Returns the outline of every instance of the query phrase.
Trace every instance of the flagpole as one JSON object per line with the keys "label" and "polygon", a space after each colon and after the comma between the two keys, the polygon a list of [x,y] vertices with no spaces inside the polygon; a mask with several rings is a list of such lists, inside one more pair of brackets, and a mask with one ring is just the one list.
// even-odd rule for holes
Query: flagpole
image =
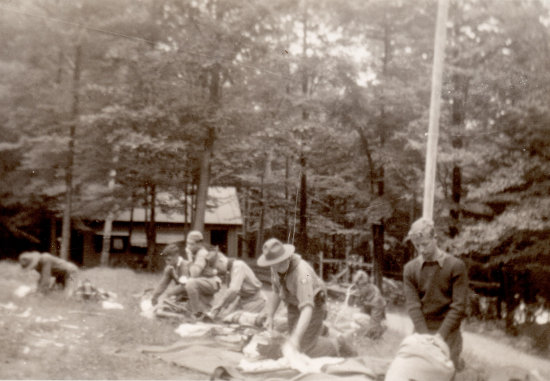
{"label": "flagpole", "polygon": [[438,0],[438,7],[435,33],[434,52],[432,75],[432,81],[430,107],[427,148],[425,168],[424,196],[423,203],[423,218],[433,219],[434,196],[436,172],[437,154],[439,127],[442,80],[444,59],[446,36],[446,28],[449,0]]}

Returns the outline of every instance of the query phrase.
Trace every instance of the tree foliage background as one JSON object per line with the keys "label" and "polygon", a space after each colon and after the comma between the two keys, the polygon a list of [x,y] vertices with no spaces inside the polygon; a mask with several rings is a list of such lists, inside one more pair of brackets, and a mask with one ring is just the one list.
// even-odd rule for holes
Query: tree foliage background
{"label": "tree foliage background", "polygon": [[[347,245],[370,260],[380,250],[383,269],[398,271],[412,252],[401,242],[412,220],[420,216],[436,6],[436,1],[362,0],[335,1],[154,0],[88,1],[4,0],[0,2],[0,193],[0,233],[3,240],[16,240],[37,245],[49,236],[43,221],[60,217],[65,207],[68,167],[72,168],[72,219],[104,219],[108,213],[139,205],[153,206],[156,192],[195,192],[198,207],[204,186],[222,184],[238,186],[246,222],[243,235],[251,257],[268,234],[300,243],[301,252],[311,260],[321,249],[329,256],[342,256]],[[550,110],[550,52],[548,3],[541,1],[453,0],[450,9],[439,148],[435,218],[441,245],[451,253],[469,258],[479,271],[470,275],[487,280],[491,269],[506,266],[513,272],[533,271],[540,275],[549,272],[550,218]],[[528,294],[545,294],[542,283],[534,283]],[[15,255],[15,247],[4,246],[1,256]],[[117,175],[114,188],[107,186],[113,169]]]}

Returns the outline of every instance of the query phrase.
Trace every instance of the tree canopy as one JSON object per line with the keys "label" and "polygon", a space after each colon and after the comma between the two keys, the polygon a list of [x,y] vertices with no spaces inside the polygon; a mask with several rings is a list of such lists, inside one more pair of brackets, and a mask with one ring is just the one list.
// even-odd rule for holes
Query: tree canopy
{"label": "tree canopy", "polygon": [[[176,193],[196,189],[197,207],[201,206],[201,194],[208,185],[229,184],[238,186],[243,203],[248,202],[247,231],[253,233],[261,228],[284,239],[295,236],[298,223],[307,223],[308,246],[304,255],[315,255],[332,236],[345,235],[357,237],[353,244],[369,258],[368,243],[373,240],[371,225],[384,226],[383,245],[388,262],[404,261],[402,240],[412,220],[420,216],[435,20],[436,1],[359,0],[288,1],[202,0],[76,1],[0,1],[0,137],[0,197],[2,234],[38,240],[38,209],[60,217],[66,200],[68,162],[72,169],[72,217],[105,219],[108,212],[134,205],[154,205],[155,193],[162,190]],[[502,249],[502,243],[516,234],[549,232],[550,114],[547,106],[550,92],[549,57],[550,20],[546,3],[538,1],[453,0],[448,27],[438,161],[435,218],[442,245],[455,255],[468,255],[485,262],[498,255],[521,256],[521,250]],[[453,202],[455,169],[461,169],[461,197]],[[459,219],[451,221],[449,211],[458,210]],[[456,234],[448,235],[448,225],[456,226]],[[107,186],[113,173],[115,186]]]}

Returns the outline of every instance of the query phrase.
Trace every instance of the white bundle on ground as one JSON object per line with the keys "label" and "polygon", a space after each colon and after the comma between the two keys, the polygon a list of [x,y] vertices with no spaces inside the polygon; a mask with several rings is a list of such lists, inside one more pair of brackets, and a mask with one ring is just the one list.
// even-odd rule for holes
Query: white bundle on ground
{"label": "white bundle on ground", "polygon": [[30,293],[33,292],[33,288],[29,286],[25,285],[21,285],[14,291],[14,295],[20,298],[22,298],[26,296]]}
{"label": "white bundle on ground", "polygon": [[400,346],[396,356],[390,365],[385,377],[385,381],[408,381],[412,379],[419,381],[450,381],[454,374],[454,367],[450,358],[449,349],[446,343],[440,338],[434,335],[424,334],[412,334],[404,339]]}
{"label": "white bundle on ground", "polygon": [[140,308],[141,311],[139,315],[149,319],[153,319],[155,316],[155,308],[152,304],[151,299],[142,299],[140,303]]}
{"label": "white bundle on ground", "polygon": [[199,337],[205,335],[209,333],[214,329],[215,325],[201,322],[191,323],[184,323],[179,325],[175,332],[179,335],[185,338],[195,337]]}
{"label": "white bundle on ground", "polygon": [[283,357],[276,360],[271,359],[257,360],[251,360],[244,358],[240,361],[237,367],[239,370],[245,373],[258,373],[275,371],[280,370],[289,369],[290,367],[287,359]]}
{"label": "white bundle on ground", "polygon": [[124,306],[121,304],[120,303],[108,300],[104,300],[101,304],[103,309],[115,309],[120,310],[124,309]]}
{"label": "white bundle on ground", "polygon": [[267,345],[271,338],[271,336],[268,331],[263,331],[253,336],[247,345],[243,348],[242,352],[247,359],[252,360],[257,360],[262,357],[258,349],[258,344]]}
{"label": "white bundle on ground", "polygon": [[297,370],[302,373],[320,373],[325,365],[331,365],[341,363],[345,360],[344,359],[335,357],[326,357],[310,358],[305,354],[298,351],[293,347],[286,342],[282,347],[283,356],[288,362],[291,368]]}

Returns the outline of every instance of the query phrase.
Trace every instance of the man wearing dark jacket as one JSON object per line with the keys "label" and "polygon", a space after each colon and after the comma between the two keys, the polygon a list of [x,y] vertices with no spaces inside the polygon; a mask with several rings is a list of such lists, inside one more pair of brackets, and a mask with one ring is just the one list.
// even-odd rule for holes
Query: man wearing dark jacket
{"label": "man wearing dark jacket", "polygon": [[407,309],[417,333],[428,333],[440,336],[449,346],[451,358],[457,370],[462,368],[459,360],[462,349],[462,338],[460,330],[461,322],[465,315],[468,290],[468,279],[466,267],[463,261],[440,250],[437,246],[433,221],[422,218],[413,223],[407,236],[420,255],[407,263],[404,269],[404,289]]}

